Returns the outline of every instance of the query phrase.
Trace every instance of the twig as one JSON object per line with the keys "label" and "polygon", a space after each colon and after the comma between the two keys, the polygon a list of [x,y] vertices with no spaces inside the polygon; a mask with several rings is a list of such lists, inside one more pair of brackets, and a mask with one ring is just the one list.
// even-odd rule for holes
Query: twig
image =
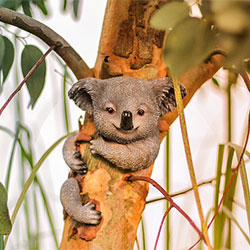
{"label": "twig", "polygon": [[189,216],[183,209],[176,204],[170,196],[157,182],[150,178],[145,176],[136,176],[132,175],[128,177],[125,179],[129,182],[138,181],[145,181],[150,183],[151,184],[161,192],[169,202],[170,203],[170,207],[173,207],[184,216],[195,230],[199,235],[201,239],[203,239],[205,243],[207,243],[206,242],[202,233]]}
{"label": "twig", "polygon": [[[193,190],[192,186],[191,188],[186,189],[182,191],[177,192],[172,194],[169,194],[172,198],[178,196],[185,194],[191,191],[193,191]],[[202,182],[197,185],[199,187],[204,185],[211,184],[214,180],[215,182],[215,178],[212,178],[208,180]],[[159,198],[153,199],[146,201],[146,204],[148,204],[159,201],[164,200],[166,199],[163,197]]]}
{"label": "twig", "polygon": [[42,23],[36,20],[25,15],[0,6],[0,21],[15,26],[32,34],[38,37],[48,45],[51,46],[56,44],[56,53],[62,58],[72,71],[78,79],[87,77],[92,75],[92,71],[87,65],[77,52],[73,49],[71,45],[66,41],[58,34],[50,28]]}
{"label": "twig", "polygon": [[[227,193],[233,183],[234,180],[237,174],[242,161],[244,155],[246,150],[247,144],[249,139],[250,129],[250,113],[249,111],[248,120],[248,126],[246,138],[244,146],[242,151],[240,157],[239,161],[235,169],[232,177],[230,181],[230,182],[225,190],[217,208],[209,224],[208,225],[208,229],[209,229],[218,213],[221,207]],[[189,250],[190,250],[194,247],[199,243],[201,239],[199,239],[194,245],[189,248]]]}
{"label": "twig", "polygon": [[9,97],[0,110],[0,117],[2,113],[12,99],[21,89],[25,83],[29,78],[32,74],[45,59],[50,52],[55,49],[56,46],[54,45],[52,45],[47,51],[37,62],[31,69],[28,73],[23,80],[16,89]]}
{"label": "twig", "polygon": [[247,72],[243,73],[242,72],[241,76],[244,81],[249,92],[250,92],[250,80],[249,76]]}
{"label": "twig", "polygon": [[173,207],[171,204],[170,206],[164,214],[164,215],[161,222],[158,232],[157,237],[155,243],[154,250],[156,250],[160,234],[160,233],[162,229],[163,224],[168,214],[172,208]]}

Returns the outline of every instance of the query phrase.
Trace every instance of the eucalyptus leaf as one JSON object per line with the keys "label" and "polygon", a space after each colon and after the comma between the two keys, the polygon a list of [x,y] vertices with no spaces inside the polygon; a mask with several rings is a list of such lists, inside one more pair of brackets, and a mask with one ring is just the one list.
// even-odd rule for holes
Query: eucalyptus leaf
{"label": "eucalyptus leaf", "polygon": [[12,225],[10,220],[9,213],[7,205],[7,193],[2,183],[0,181],[0,235],[6,235],[10,233]]}
{"label": "eucalyptus leaf", "polygon": [[14,10],[18,10],[16,9],[21,5],[21,1],[19,0],[0,0],[0,6],[3,7]]}
{"label": "eucalyptus leaf", "polygon": [[30,7],[30,2],[26,1],[22,1],[22,6],[24,14],[30,17],[32,17],[31,6]]}
{"label": "eucalyptus leaf", "polygon": [[42,11],[42,12],[46,17],[48,14],[48,10],[45,4],[45,1],[43,0],[33,0],[34,4],[36,4],[38,8]]}
{"label": "eucalyptus leaf", "polygon": [[190,9],[186,2],[169,2],[171,3],[167,3],[157,11],[154,14],[151,19],[151,24],[154,28],[163,30],[167,30],[172,28],[177,24],[188,17],[189,15]]}
{"label": "eucalyptus leaf", "polygon": [[66,11],[67,7],[67,0],[64,0],[63,5],[63,11]]}
{"label": "eucalyptus leaf", "polygon": [[3,76],[2,84],[3,83],[4,83],[12,66],[14,59],[14,47],[12,43],[7,37],[3,36],[2,39],[3,37],[5,47],[5,51],[4,54],[2,67],[0,67],[0,70],[2,70]]}
{"label": "eucalyptus leaf", "polygon": [[[30,101],[29,105],[33,108],[39,97],[43,89],[45,81],[46,71],[46,64],[44,60],[40,66],[36,69],[27,81],[27,86],[30,96]],[[36,46],[30,45],[26,45],[22,52],[21,59],[21,65],[23,76],[27,76],[26,75],[30,70],[37,62],[43,54],[40,49],[39,50]]]}
{"label": "eucalyptus leaf", "polygon": [[0,35],[0,70],[3,63],[4,56],[5,50],[5,43],[2,35]]}
{"label": "eucalyptus leaf", "polygon": [[213,77],[212,78],[212,82],[216,87],[220,88],[220,85],[217,79]]}
{"label": "eucalyptus leaf", "polygon": [[166,40],[166,45],[164,51],[164,60],[170,69],[173,74],[177,77],[182,74],[190,68],[196,66],[204,60],[209,57],[209,56],[215,48],[215,36],[207,22],[203,20],[196,18],[187,18],[177,25],[169,33]]}
{"label": "eucalyptus leaf", "polygon": [[73,4],[72,2],[73,6],[73,12],[75,17],[77,18],[78,16],[79,8],[80,4],[80,0],[73,0]]}

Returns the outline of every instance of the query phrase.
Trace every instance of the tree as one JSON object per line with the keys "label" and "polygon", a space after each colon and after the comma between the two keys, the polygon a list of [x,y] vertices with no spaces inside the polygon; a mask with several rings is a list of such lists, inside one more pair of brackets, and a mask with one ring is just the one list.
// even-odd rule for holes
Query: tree
{"label": "tree", "polygon": [[[162,58],[162,54],[165,50],[164,44],[165,32],[153,29],[150,23],[153,12],[168,1],[161,1],[157,4],[153,1],[123,1],[123,4],[114,0],[108,0],[107,5],[98,55],[94,69],[90,69],[80,57],[66,41],[47,27],[23,15],[0,7],[0,20],[6,23],[14,25],[37,36],[50,46],[55,46],[55,50],[58,54],[62,58],[78,79],[91,76],[99,78],[107,78],[122,75],[132,76],[149,80],[166,76],[169,72]],[[143,211],[148,190],[148,184],[137,181],[130,183],[125,180],[131,174],[125,174],[110,168],[102,162],[95,163],[96,167],[88,172],[84,178],[77,176],[82,186],[82,193],[88,193],[89,197],[98,201],[101,205],[103,221],[98,227],[85,227],[73,225],[70,217],[66,219],[63,237],[61,244],[61,249],[76,249],[80,248],[89,249],[109,249],[116,246],[112,249],[132,249],[135,241],[137,229]],[[177,72],[172,70],[176,68],[174,64],[169,64],[171,71],[186,88],[188,94],[184,101],[185,106],[203,83],[214,75],[217,70],[225,64],[224,57],[220,52],[213,55],[211,48],[197,62],[189,70],[184,66],[183,71]],[[158,126],[163,140],[170,126],[177,117],[177,109],[161,119]],[[80,134],[92,135],[95,130],[91,116],[86,115],[84,123],[81,127]],[[135,176],[151,176],[153,166],[148,169],[135,173]],[[80,150],[84,158],[86,144],[82,144]],[[98,189],[99,185],[95,185],[95,189],[91,189],[93,182],[101,184],[102,188]],[[89,164],[94,163],[90,157]],[[165,53],[167,61],[169,55]]]}

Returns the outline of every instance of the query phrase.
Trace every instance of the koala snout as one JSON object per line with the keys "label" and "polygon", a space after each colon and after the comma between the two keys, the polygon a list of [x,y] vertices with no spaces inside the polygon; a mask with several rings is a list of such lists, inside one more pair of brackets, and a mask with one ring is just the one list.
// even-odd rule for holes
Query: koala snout
{"label": "koala snout", "polygon": [[121,119],[120,128],[124,130],[129,130],[133,129],[133,122],[132,113],[129,111],[123,111],[121,117]]}

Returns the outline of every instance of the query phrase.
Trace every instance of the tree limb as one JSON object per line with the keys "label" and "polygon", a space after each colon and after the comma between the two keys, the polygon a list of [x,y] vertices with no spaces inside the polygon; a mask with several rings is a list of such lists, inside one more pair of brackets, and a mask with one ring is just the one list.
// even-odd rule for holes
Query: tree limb
{"label": "tree limb", "polygon": [[78,79],[88,77],[93,75],[91,70],[80,56],[72,47],[72,46],[53,30],[40,22],[23,14],[19,13],[3,7],[0,7],[0,21],[15,26],[32,34],[38,37],[43,41],[49,46],[56,45],[55,52],[62,58],[72,71]]}

